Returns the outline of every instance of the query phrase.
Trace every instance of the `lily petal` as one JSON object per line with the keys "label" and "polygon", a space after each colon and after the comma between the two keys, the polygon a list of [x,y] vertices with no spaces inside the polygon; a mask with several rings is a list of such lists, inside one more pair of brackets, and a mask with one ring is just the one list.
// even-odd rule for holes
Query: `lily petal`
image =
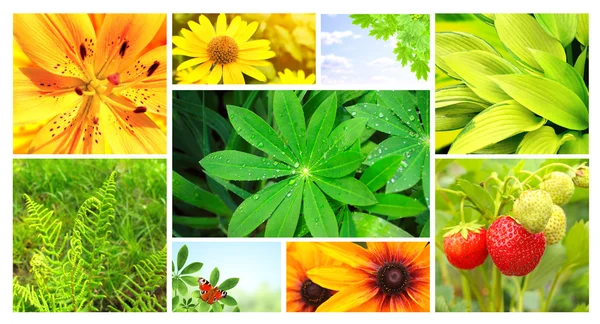
{"label": "lily petal", "polygon": [[346,287],[331,297],[317,308],[317,312],[344,312],[358,307],[369,301],[372,298],[377,295],[379,289],[373,288],[365,288],[366,286],[364,282],[359,282],[354,285]]}
{"label": "lily petal", "polygon": [[14,14],[13,31],[15,39],[25,54],[40,67],[51,73],[59,75],[78,78],[84,80],[90,80],[93,73],[92,64],[95,54],[96,41],[93,26],[88,16],[83,14]]}
{"label": "lily petal", "polygon": [[366,250],[358,245],[353,243],[347,242],[323,243],[320,242],[316,243],[312,243],[322,252],[330,256],[330,257],[355,268],[368,268],[372,266],[371,254]]}
{"label": "lily petal", "polygon": [[320,286],[329,289],[338,291],[343,289],[349,285],[353,285],[361,281],[367,281],[371,277],[366,272],[346,266],[326,266],[310,269],[308,270],[307,274],[309,278]]}
{"label": "lily petal", "polygon": [[166,73],[167,69],[166,58],[166,46],[160,46],[146,53],[140,57],[130,65],[119,71],[121,79],[121,87],[129,86],[129,83],[153,80],[166,80]]}

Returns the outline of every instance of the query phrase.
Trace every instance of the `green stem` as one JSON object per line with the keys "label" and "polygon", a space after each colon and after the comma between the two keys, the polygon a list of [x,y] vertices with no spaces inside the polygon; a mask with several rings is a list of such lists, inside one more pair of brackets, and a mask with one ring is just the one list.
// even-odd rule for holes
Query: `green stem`
{"label": "green stem", "polygon": [[489,305],[489,309],[492,311],[497,311],[496,304],[496,292],[497,286],[496,282],[497,278],[496,273],[498,270],[496,267],[492,267],[492,283],[490,292]]}
{"label": "green stem", "polygon": [[466,311],[471,313],[472,309],[472,302],[471,298],[469,281],[467,277],[462,270],[461,273],[462,287],[463,297],[466,303]]}
{"label": "green stem", "polygon": [[522,287],[520,287],[519,302],[518,306],[518,310],[519,312],[523,312],[524,296],[525,293],[527,289],[528,283],[530,276],[528,275],[526,275],[523,280]]}
{"label": "green stem", "polygon": [[562,275],[568,268],[560,270],[556,273],[551,285],[551,287],[541,310],[543,312],[548,312],[549,309],[551,304],[552,298],[554,294],[559,280]]}
{"label": "green stem", "polygon": [[478,302],[480,309],[480,311],[485,312],[487,311],[487,308],[484,302],[484,300],[479,287],[474,280],[474,276],[468,271],[464,271],[465,274],[469,281],[470,287],[472,292],[475,296]]}
{"label": "green stem", "polygon": [[464,209],[464,203],[466,199],[466,196],[463,196],[460,203],[460,211],[461,223],[465,224]]}
{"label": "green stem", "polygon": [[496,283],[495,292],[496,292],[495,299],[496,311],[501,312],[505,311],[504,310],[504,302],[502,286],[502,275],[500,271],[496,268],[494,268],[495,272],[495,285]]}
{"label": "green stem", "polygon": [[572,167],[566,164],[560,163],[551,163],[539,169],[533,173],[529,175],[526,179],[521,182],[523,184],[524,184],[531,180],[531,178],[535,176],[540,173],[546,169],[553,167],[562,167],[570,171],[574,172],[577,170]]}
{"label": "green stem", "polygon": [[451,190],[451,189],[442,188],[438,188],[437,191],[439,191],[456,195],[460,197],[466,197],[466,194],[460,191]]}

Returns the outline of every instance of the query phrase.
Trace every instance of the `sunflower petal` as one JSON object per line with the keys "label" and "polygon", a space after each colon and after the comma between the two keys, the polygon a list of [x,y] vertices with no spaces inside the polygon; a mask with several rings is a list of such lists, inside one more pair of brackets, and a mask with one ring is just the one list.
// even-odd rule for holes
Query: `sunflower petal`
{"label": "sunflower petal", "polygon": [[245,81],[241,71],[240,70],[235,64],[228,64],[223,66],[223,78],[224,84],[245,84]]}
{"label": "sunflower petal", "polygon": [[233,63],[241,72],[257,80],[262,82],[266,82],[266,77],[262,72],[255,68],[249,65],[237,63]]}
{"label": "sunflower petal", "polygon": [[239,48],[240,51],[248,50],[263,47],[267,47],[267,51],[269,46],[270,48],[270,41],[261,39],[262,40],[255,40],[242,43],[240,43]]}
{"label": "sunflower petal", "polygon": [[256,31],[258,27],[258,22],[255,21],[247,25],[243,31],[241,29],[240,32],[236,36],[235,40],[239,43],[243,43],[248,41]]}
{"label": "sunflower petal", "polygon": [[193,83],[198,81],[207,76],[213,63],[212,61],[206,61],[197,67],[188,75],[186,79],[185,78],[186,83]]}
{"label": "sunflower petal", "polygon": [[236,63],[252,66],[267,66],[271,65],[271,63],[267,61],[263,60],[246,60],[238,58],[236,61]]}
{"label": "sunflower petal", "polygon": [[335,259],[352,267],[359,268],[367,268],[371,266],[373,261],[369,252],[363,248],[356,244],[348,242],[322,243],[314,243],[320,251]]}
{"label": "sunflower petal", "polygon": [[239,58],[246,60],[265,60],[271,58],[275,56],[275,53],[272,51],[266,51],[262,50],[260,51],[240,51],[239,54]]}
{"label": "sunflower petal", "polygon": [[241,25],[241,18],[240,16],[236,16],[231,22],[225,33],[226,36],[233,37],[238,31]]}
{"label": "sunflower petal", "polygon": [[188,68],[196,66],[208,60],[208,57],[204,58],[195,58],[187,60],[178,65],[176,69],[178,71],[180,71],[188,69]]}
{"label": "sunflower petal", "polygon": [[216,24],[216,36],[221,36],[225,34],[227,29],[226,15],[224,14],[219,14]]}
{"label": "sunflower petal", "polygon": [[378,294],[378,289],[374,288],[370,289],[365,287],[365,282],[359,282],[354,285],[345,287],[345,288],[335,294],[317,308],[317,312],[344,312],[359,307]]}
{"label": "sunflower petal", "polygon": [[[196,47],[198,47],[202,49],[206,49],[207,45],[207,43],[196,34],[194,32],[184,28],[183,27],[180,31],[183,37]],[[192,21],[188,23],[192,23],[200,27],[200,25]]]}
{"label": "sunflower petal", "polygon": [[199,20],[201,28],[201,29],[197,31],[193,31],[203,40],[207,42],[206,43],[210,42],[216,35],[215,29],[209,19],[204,15],[200,15]]}
{"label": "sunflower petal", "polygon": [[207,84],[218,84],[221,79],[223,71],[223,65],[217,64],[210,73],[206,79]]}
{"label": "sunflower petal", "polygon": [[346,266],[326,266],[310,269],[308,270],[307,275],[312,281],[325,288],[338,291],[350,285],[355,285],[357,282],[369,280],[370,276],[366,272]]}
{"label": "sunflower petal", "polygon": [[206,46],[202,46],[194,43],[194,42],[187,38],[180,36],[173,36],[172,39],[174,45],[183,50],[189,53],[193,53],[194,55],[192,56],[198,56],[200,55],[205,56],[209,55],[207,53]]}

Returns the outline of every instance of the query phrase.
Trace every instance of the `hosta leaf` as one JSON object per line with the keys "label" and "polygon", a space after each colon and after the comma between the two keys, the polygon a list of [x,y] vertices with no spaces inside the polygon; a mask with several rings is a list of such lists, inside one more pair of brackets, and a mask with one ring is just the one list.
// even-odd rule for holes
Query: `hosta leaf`
{"label": "hosta leaf", "polygon": [[576,94],[556,81],[530,75],[505,75],[491,77],[505,92],[522,105],[536,114],[545,118],[560,126],[575,130],[583,130],[588,128],[588,112],[586,106]]}
{"label": "hosta leaf", "polygon": [[588,48],[586,47],[580,54],[577,59],[575,63],[574,68],[582,78],[584,77],[585,73],[585,67],[587,59],[587,54]]}
{"label": "hosta leaf", "polygon": [[305,121],[302,106],[296,95],[291,91],[279,90],[281,91],[275,91],[273,102],[273,111],[275,120],[281,131],[282,136],[286,141],[298,160],[303,160],[302,154],[306,149],[306,132]]}
{"label": "hosta leaf", "polygon": [[198,272],[202,268],[203,264],[204,263],[198,262],[192,262],[183,269],[180,274],[192,274]]}
{"label": "hosta leaf", "polygon": [[353,221],[352,214],[345,204],[340,210],[337,216],[337,218],[342,220],[340,231],[340,237],[356,237],[356,229],[355,225]]}
{"label": "hosta leaf", "polygon": [[299,219],[302,199],[304,184],[304,178],[297,178],[295,183],[281,203],[273,213],[267,223],[265,231],[265,237],[292,237],[296,229]]}
{"label": "hosta leaf", "polygon": [[250,144],[279,160],[294,166],[296,161],[293,157],[293,153],[286,147],[282,139],[278,137],[274,130],[260,117],[247,109],[228,105],[227,109],[230,121],[239,135]]}
{"label": "hosta leaf", "polygon": [[419,111],[418,116],[422,117],[421,118],[422,124],[425,131],[425,135],[429,135],[430,131],[429,119],[430,105],[430,94],[429,90],[421,90],[416,92],[416,97],[417,107]]}
{"label": "hosta leaf", "polygon": [[356,228],[356,237],[376,237],[380,238],[387,237],[412,237],[412,235],[395,225],[379,217],[362,213],[355,212],[351,215]]}
{"label": "hosta leaf", "polygon": [[326,147],[322,154],[321,154],[315,158],[315,162],[310,165],[318,165],[323,160],[345,150],[353,144],[358,139],[365,127],[367,119],[361,118],[353,118],[340,123],[331,133],[327,138]]}
{"label": "hosta leaf", "polygon": [[517,149],[525,134],[521,133],[506,139],[494,144],[493,144],[471,153],[478,154],[510,154],[515,153]]}
{"label": "hosta leaf", "polygon": [[421,179],[422,172],[423,160],[425,158],[425,154],[429,152],[429,146],[425,145],[420,145],[415,149],[404,154],[406,158],[400,166],[396,173],[386,185],[386,193],[392,193],[402,191],[412,187]]}
{"label": "hosta leaf", "polygon": [[243,152],[231,150],[225,150],[212,153],[200,161],[201,166],[205,168],[207,172],[215,175],[226,180],[236,180],[240,181],[253,180],[257,180],[275,178],[292,174],[292,168],[283,163],[263,158]]}
{"label": "hosta leaf", "polygon": [[491,26],[494,26],[495,14],[476,14],[474,15],[482,21]]}
{"label": "hosta leaf", "polygon": [[467,196],[484,215],[491,216],[495,215],[495,204],[493,199],[489,193],[483,188],[468,181],[462,179],[458,179],[457,182],[458,185],[461,189]]}
{"label": "hosta leaf", "polygon": [[347,152],[342,152],[334,156],[323,161],[311,171],[311,174],[325,176],[331,178],[338,178],[343,177],[355,171],[361,165],[363,160],[363,156],[359,153],[350,151],[345,151]]}
{"label": "hosta leaf", "polygon": [[319,188],[310,181],[307,181],[304,187],[303,204],[303,211],[305,223],[313,237],[337,237],[338,233],[337,220],[326,198]]}
{"label": "hosta leaf", "polygon": [[436,47],[436,53],[435,62],[436,66],[446,72],[450,76],[456,79],[460,78],[444,61],[442,57],[453,53],[477,50],[484,51],[500,56],[491,45],[481,38],[471,34],[459,32],[438,32],[435,39]]}
{"label": "hosta leaf", "polygon": [[175,172],[172,172],[172,178],[173,184],[172,188],[173,192],[172,191],[173,196],[189,204],[216,214],[227,216],[231,215],[231,210],[227,207],[223,201],[213,194],[199,187]]}
{"label": "hosta leaf", "polygon": [[390,155],[399,155],[408,156],[410,151],[411,152],[423,145],[421,142],[413,138],[391,137],[382,142],[373,149],[367,157],[363,163],[367,165],[371,165],[383,158]]}
{"label": "hosta leaf", "polygon": [[466,154],[474,152],[493,144],[523,132],[532,131],[541,127],[546,121],[542,118],[537,117],[529,110],[513,100],[509,100],[494,105],[488,108],[475,117],[459,134],[450,148],[449,154]]}
{"label": "hosta leaf", "polygon": [[544,72],[544,76],[547,78],[558,82],[569,89],[577,95],[587,107],[588,105],[588,89],[581,75],[570,65],[545,52],[532,50],[534,57],[542,68]]}
{"label": "hosta leaf", "polygon": [[294,183],[290,184],[290,180],[286,179],[275,184],[265,188],[244,201],[235,211],[231,219],[228,232],[229,236],[234,237],[246,236],[268,219],[286,196]]}
{"label": "hosta leaf", "polygon": [[573,135],[575,139],[570,141],[565,142],[560,148],[559,151],[560,154],[589,154],[589,134],[582,134],[579,132],[574,131],[570,131],[566,133]]}
{"label": "hosta leaf", "polygon": [[443,57],[447,65],[455,71],[471,90],[481,98],[491,103],[497,103],[511,98],[495,84],[488,76],[507,74],[517,74],[521,73],[518,68],[514,66],[508,61],[494,54],[483,51],[470,51],[468,52],[460,52],[447,55]]}
{"label": "hosta leaf", "polygon": [[360,179],[372,192],[374,192],[383,187],[394,175],[397,171],[401,163],[406,157],[402,155],[389,155],[379,160],[365,170]]}
{"label": "hosta leaf", "polygon": [[518,154],[556,154],[558,151],[561,145],[567,141],[575,140],[575,136],[567,133],[562,136],[557,136],[554,129],[549,126],[544,126],[537,130],[527,133],[521,142],[516,152]]}
{"label": "hosta leaf", "polygon": [[239,279],[240,278],[229,278],[225,280],[219,285],[219,289],[225,290],[225,291],[229,290],[233,288],[238,285]]}
{"label": "hosta leaf", "polygon": [[495,21],[495,26],[500,39],[509,52],[517,58],[519,62],[530,68],[541,71],[541,68],[531,53],[530,49],[540,50],[548,53],[565,62],[566,58],[565,52],[561,44],[558,40],[547,34],[537,21],[531,16],[527,14],[497,14]]}
{"label": "hosta leaf", "polygon": [[365,206],[377,203],[377,201],[367,186],[358,180],[352,177],[341,178],[337,179],[316,176],[312,178],[318,184],[319,188],[325,192],[330,197],[343,203],[358,206]]}
{"label": "hosta leaf", "polygon": [[181,270],[185,264],[187,260],[189,252],[187,245],[183,245],[180,249],[177,254],[177,269]]}
{"label": "hosta leaf", "polygon": [[392,135],[404,136],[408,136],[412,130],[401,122],[401,120],[389,109],[387,107],[376,104],[367,103],[363,103],[345,108],[354,116],[367,119],[367,125],[373,129]]}
{"label": "hosta leaf", "polygon": [[407,91],[379,91],[378,94],[379,99],[378,101],[380,105],[386,106],[391,110],[410,128],[420,134],[425,134],[420,122],[416,107],[416,97]]}
{"label": "hosta leaf", "polygon": [[323,101],[318,107],[310,120],[307,130],[307,151],[309,155],[311,164],[317,158],[321,156],[326,149],[326,143],[335,121],[337,106],[336,95],[333,93]]}
{"label": "hosta leaf", "polygon": [[579,42],[585,46],[589,46],[589,14],[578,14],[578,21],[577,28],[576,37]]}
{"label": "hosta leaf", "polygon": [[482,99],[473,92],[470,88],[465,85],[456,85],[449,87],[440,89],[436,91],[436,107],[435,111],[436,117],[436,131],[442,131],[459,129],[463,127],[479,113],[489,106],[490,104]]}
{"label": "hosta leaf", "polygon": [[547,33],[551,35],[559,41],[564,48],[571,43],[575,37],[577,29],[578,19],[577,14],[535,14],[535,17],[538,22]]}
{"label": "hosta leaf", "polygon": [[375,214],[387,216],[389,220],[413,216],[415,216],[427,210],[427,207],[414,198],[409,197],[398,194],[376,194],[377,204],[371,206],[361,207],[364,209]]}

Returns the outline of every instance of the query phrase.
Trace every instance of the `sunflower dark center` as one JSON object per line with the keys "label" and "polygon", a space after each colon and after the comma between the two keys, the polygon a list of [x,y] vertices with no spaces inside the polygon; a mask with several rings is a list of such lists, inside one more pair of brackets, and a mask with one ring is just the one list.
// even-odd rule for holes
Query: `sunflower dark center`
{"label": "sunflower dark center", "polygon": [[380,289],[386,293],[392,295],[397,294],[403,291],[407,286],[409,282],[410,276],[405,266],[399,263],[387,263],[380,268],[377,274],[377,283]]}
{"label": "sunflower dark center", "polygon": [[228,36],[223,35],[214,37],[207,45],[207,50],[210,59],[214,61],[218,64],[228,64],[233,62],[237,59],[239,51],[238,45],[234,39]]}
{"label": "sunflower dark center", "polygon": [[312,306],[319,306],[324,302],[331,297],[331,291],[316,284],[311,281],[312,280],[307,279],[302,285],[301,292],[302,299],[308,304]]}

